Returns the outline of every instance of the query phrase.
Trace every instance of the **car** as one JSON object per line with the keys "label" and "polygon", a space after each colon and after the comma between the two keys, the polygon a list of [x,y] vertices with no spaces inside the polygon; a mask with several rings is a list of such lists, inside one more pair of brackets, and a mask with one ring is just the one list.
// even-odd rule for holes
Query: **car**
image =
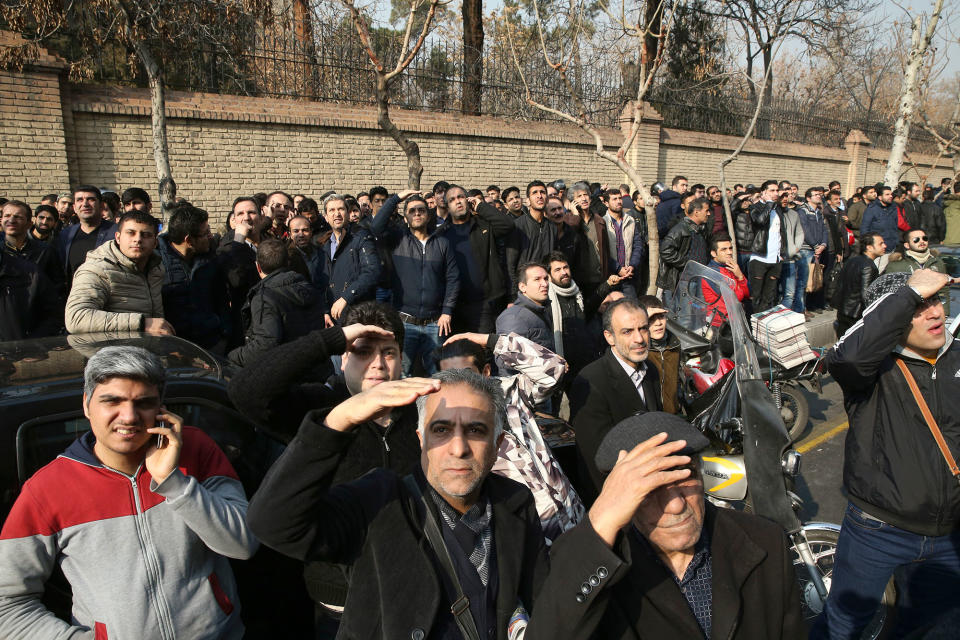
{"label": "car", "polygon": [[[282,452],[286,443],[255,425],[238,412],[227,395],[226,385],[233,370],[231,365],[186,340],[172,336],[156,336],[139,333],[82,334],[0,343],[0,521],[5,520],[25,481],[91,427],[82,410],[83,370],[89,357],[107,345],[130,345],[144,348],[160,357],[168,371],[164,402],[168,409],[184,418],[184,424],[196,426],[212,437],[226,454],[250,498],[271,465]],[[242,616],[247,630],[246,638],[276,638],[280,628],[284,637],[311,637],[313,606],[303,584],[302,564],[261,546],[250,561],[231,561],[238,584]],[[44,597],[46,607],[69,622],[72,597],[65,579],[57,570],[50,579]]]}

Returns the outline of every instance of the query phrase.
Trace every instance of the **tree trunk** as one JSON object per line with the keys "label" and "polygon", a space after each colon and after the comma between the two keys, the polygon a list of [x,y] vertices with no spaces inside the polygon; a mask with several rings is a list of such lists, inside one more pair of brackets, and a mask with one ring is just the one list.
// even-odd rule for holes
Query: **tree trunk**
{"label": "tree trunk", "polygon": [[899,111],[894,130],[894,137],[884,176],[884,184],[895,187],[900,178],[911,124],[916,104],[917,87],[924,58],[933,36],[943,5],[943,0],[937,0],[926,31],[922,31],[922,15],[915,16],[911,26],[911,47],[908,64],[902,82],[899,103]]}
{"label": "tree trunk", "polygon": [[406,156],[408,173],[407,189],[419,190],[423,167],[421,163],[419,147],[417,143],[407,137],[391,120],[389,114],[389,82],[382,76],[378,76],[376,88],[378,123],[381,129],[393,138]]}
{"label": "tree trunk", "polygon": [[147,73],[151,99],[151,117],[153,154],[157,172],[161,211],[161,222],[165,223],[175,203],[177,188],[171,172],[168,147],[165,108],[165,88],[162,70],[146,44],[142,42],[135,42],[134,47]]}
{"label": "tree trunk", "polygon": [[484,35],[482,19],[482,0],[463,0],[462,8],[463,30],[463,76],[462,113],[468,115],[480,115],[481,111],[483,57],[483,47]]}
{"label": "tree trunk", "polygon": [[[653,72],[656,68],[655,62],[659,53],[661,45],[661,33],[664,2],[647,2],[645,10],[645,23],[647,28],[644,34],[641,55],[641,62],[640,69],[648,69],[648,74]],[[644,83],[647,78],[639,78],[639,83]]]}

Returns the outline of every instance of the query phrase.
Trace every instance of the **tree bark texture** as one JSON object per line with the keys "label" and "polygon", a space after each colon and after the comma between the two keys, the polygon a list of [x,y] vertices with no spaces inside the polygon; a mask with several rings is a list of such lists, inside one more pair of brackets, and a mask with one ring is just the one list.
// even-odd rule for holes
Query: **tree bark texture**
{"label": "tree bark texture", "polygon": [[463,31],[463,62],[462,113],[468,115],[481,115],[481,109],[483,60],[482,61],[484,36],[482,17],[482,0],[463,0],[462,9]]}
{"label": "tree bark texture", "polygon": [[884,176],[884,184],[895,187],[901,177],[904,157],[909,136],[910,128],[916,106],[917,87],[924,58],[935,31],[943,5],[943,0],[937,0],[926,30],[922,29],[922,15],[915,16],[911,25],[911,48],[908,62],[901,85],[898,115],[894,130],[894,137]]}
{"label": "tree bark texture", "polygon": [[134,47],[147,73],[151,99],[151,123],[153,152],[158,180],[159,201],[161,206],[161,221],[165,223],[175,203],[177,187],[173,178],[170,165],[165,108],[165,88],[162,69],[145,43],[139,41],[134,43]]}
{"label": "tree bark texture", "polygon": [[380,75],[377,80],[376,90],[377,104],[378,126],[393,139],[403,151],[406,157],[408,174],[407,189],[419,190],[423,171],[418,144],[403,133],[389,117],[389,80]]}

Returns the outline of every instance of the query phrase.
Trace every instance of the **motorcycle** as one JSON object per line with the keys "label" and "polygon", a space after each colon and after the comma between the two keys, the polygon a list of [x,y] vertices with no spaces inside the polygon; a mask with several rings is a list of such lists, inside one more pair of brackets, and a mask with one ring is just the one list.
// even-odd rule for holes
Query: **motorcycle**
{"label": "motorcycle", "polygon": [[[825,349],[812,349],[817,357],[790,368],[786,368],[767,355],[761,347],[755,346],[762,377],[771,393],[792,441],[798,440],[803,433],[809,420],[810,411],[808,401],[800,389],[804,386],[818,394],[822,392],[822,379]],[[693,407],[715,385],[720,382],[735,366],[729,355],[729,334],[725,322],[717,330],[712,327],[702,335],[694,334],[681,341],[683,400],[686,407]],[[668,318],[668,330],[679,337],[689,332],[672,318]]]}
{"label": "motorcycle", "polygon": [[[710,440],[711,444],[700,456],[706,498],[718,507],[749,510],[780,524],[790,540],[802,596],[803,616],[811,623],[822,611],[829,590],[840,527],[834,523],[818,522],[803,523],[798,516],[803,502],[793,490],[795,479],[800,474],[801,456],[792,446],[792,440],[759,361],[747,318],[726,277],[719,272],[694,262],[689,262],[680,277],[669,312],[669,325],[685,353],[698,354],[700,374],[714,379],[690,405],[688,417]],[[882,604],[863,637],[879,638],[890,618],[896,594],[891,580]],[[705,284],[711,294],[709,303],[703,293]],[[718,312],[723,314],[723,322],[716,322]]]}

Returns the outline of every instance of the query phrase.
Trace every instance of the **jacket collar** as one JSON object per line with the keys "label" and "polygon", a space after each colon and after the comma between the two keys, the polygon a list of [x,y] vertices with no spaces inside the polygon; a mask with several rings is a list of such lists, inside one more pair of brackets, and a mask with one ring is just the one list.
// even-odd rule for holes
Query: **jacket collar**
{"label": "jacket collar", "polygon": [[[140,272],[134,261],[122,253],[115,239],[104,243],[92,251],[87,255],[97,258],[126,269]],[[156,249],[151,254],[142,273],[148,273],[159,265],[161,260]]]}
{"label": "jacket collar", "polygon": [[102,467],[103,465],[96,456],[94,452],[94,447],[96,440],[92,430],[90,430],[81,435],[72,443],[68,447],[60,456],[92,467]]}

